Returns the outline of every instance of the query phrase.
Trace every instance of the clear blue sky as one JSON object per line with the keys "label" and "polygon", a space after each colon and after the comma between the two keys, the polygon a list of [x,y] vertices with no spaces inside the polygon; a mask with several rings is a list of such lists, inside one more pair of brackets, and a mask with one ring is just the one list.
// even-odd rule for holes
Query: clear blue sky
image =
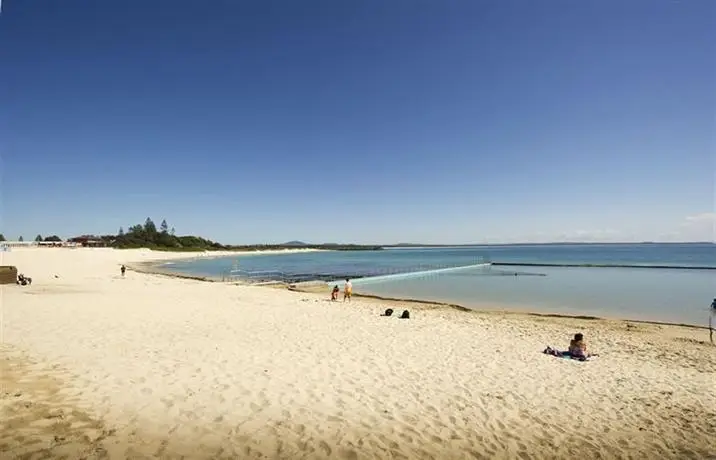
{"label": "clear blue sky", "polygon": [[1,188],[0,231],[9,239],[51,234],[111,233],[151,216],[158,223],[164,218],[181,234],[197,234],[228,243],[279,242],[296,239],[313,242],[498,242],[515,241],[713,239],[716,123],[716,3],[712,0],[492,0],[233,1],[135,0],[109,1],[3,0],[0,18],[0,116]]}

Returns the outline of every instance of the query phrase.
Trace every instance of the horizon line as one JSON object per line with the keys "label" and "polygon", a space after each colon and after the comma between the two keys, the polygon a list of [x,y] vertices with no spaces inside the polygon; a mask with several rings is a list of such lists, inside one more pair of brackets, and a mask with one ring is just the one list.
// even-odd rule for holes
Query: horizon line
{"label": "horizon line", "polygon": [[[457,247],[480,246],[537,245],[637,245],[660,244],[716,244],[716,241],[597,241],[557,241],[535,242],[524,241],[522,242],[493,242],[471,243],[409,243],[405,242],[397,243],[338,243],[334,242],[310,243],[299,240],[285,241],[287,242],[275,243],[268,242],[260,243],[218,243],[224,246],[291,246],[295,247],[308,246],[357,246],[364,247],[368,246],[385,247]],[[5,240],[0,242],[0,245],[7,243],[25,243],[27,244],[38,243],[34,240]],[[67,242],[72,239],[77,237],[62,238],[62,242]],[[87,236],[106,237],[111,235],[82,235]],[[180,236],[197,236],[195,235],[177,235]]]}
{"label": "horizon line", "polygon": [[[500,245],[502,246],[511,245],[566,245],[570,244],[589,245],[613,245],[666,244],[716,244],[716,241],[550,241],[548,242],[494,242],[472,243],[432,243],[428,244],[420,243],[392,243],[388,244],[374,243],[310,243],[302,242],[302,245],[310,246],[313,245],[342,245],[396,247],[456,247]],[[285,245],[300,246],[300,244],[292,244],[292,242],[273,244],[274,245]],[[235,246],[252,246],[249,244],[238,244]]]}

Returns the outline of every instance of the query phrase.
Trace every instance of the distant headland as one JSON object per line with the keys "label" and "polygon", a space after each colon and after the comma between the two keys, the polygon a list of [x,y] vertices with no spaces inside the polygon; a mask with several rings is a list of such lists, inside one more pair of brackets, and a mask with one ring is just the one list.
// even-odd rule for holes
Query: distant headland
{"label": "distant headland", "polygon": [[343,251],[374,250],[382,250],[382,246],[372,245],[344,244],[325,243],[321,244],[310,244],[299,241],[290,241],[285,243],[275,244],[228,245],[215,242],[199,236],[176,236],[174,228],[169,227],[166,220],[162,221],[158,229],[151,218],[147,218],[144,224],[132,226],[125,232],[121,227],[117,235],[108,235],[99,237],[106,245],[120,249],[143,248],[166,251],[248,251],[294,249],[298,248]]}

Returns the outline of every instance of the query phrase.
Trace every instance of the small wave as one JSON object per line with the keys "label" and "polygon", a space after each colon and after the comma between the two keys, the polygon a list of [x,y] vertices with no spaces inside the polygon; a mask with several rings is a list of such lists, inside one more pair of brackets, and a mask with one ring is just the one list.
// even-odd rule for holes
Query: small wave
{"label": "small wave", "polygon": [[480,264],[476,264],[464,266],[449,267],[426,270],[390,274],[386,275],[370,276],[354,279],[353,284],[359,284],[379,282],[383,282],[386,280],[409,279],[408,278],[424,277],[430,275],[436,275],[451,272],[458,272],[463,270],[479,268],[487,268],[491,265],[488,263],[482,263]]}

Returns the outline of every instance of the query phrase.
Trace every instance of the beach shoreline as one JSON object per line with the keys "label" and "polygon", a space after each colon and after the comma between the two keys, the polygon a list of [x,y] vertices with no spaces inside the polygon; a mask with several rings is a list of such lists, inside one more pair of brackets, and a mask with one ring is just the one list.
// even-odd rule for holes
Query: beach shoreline
{"label": "beach shoreline", "polygon": [[[712,392],[716,371],[716,348],[707,342],[708,333],[696,328],[571,317],[532,316],[502,312],[465,312],[434,303],[355,298],[353,302],[331,302],[325,294],[202,281],[130,271],[122,278],[118,265],[182,257],[143,251],[44,250],[8,252],[2,259],[33,278],[32,286],[3,285],[1,289],[2,310],[0,358],[4,392],[0,398],[0,449],[12,458],[35,455],[99,458],[446,458],[574,458],[580,456],[610,458],[705,458],[716,450],[716,398]],[[563,349],[574,332],[584,332],[590,347],[601,356],[584,364],[541,354],[546,344]],[[410,320],[379,316],[387,307],[411,310]]]}
{"label": "beach shoreline", "polygon": [[[396,297],[356,292],[353,292],[353,298],[362,298],[387,302],[392,306],[399,304],[406,304],[429,307],[437,306],[454,309],[468,313],[473,312],[487,314],[493,313],[551,318],[566,318],[616,322],[660,325],[709,330],[708,325],[703,325],[641,319],[591,315],[576,313],[572,314],[564,313],[534,311],[524,306],[515,304],[482,302],[480,308],[472,308],[456,303],[404,297]],[[202,276],[176,272],[162,267],[163,262],[151,261],[141,263],[127,264],[128,268],[141,273],[158,275],[172,278],[242,285],[251,285],[269,288],[284,288],[291,291],[315,294],[331,295],[329,283],[319,282],[288,283],[277,281],[266,283],[252,283],[235,279],[231,280],[224,280],[218,276]],[[709,311],[705,311],[706,318]]]}
{"label": "beach shoreline", "polygon": [[[164,259],[148,260],[126,263],[127,268],[134,271],[149,274],[153,274],[176,278],[212,282],[227,282],[221,276],[195,275],[173,271],[168,268],[164,268],[168,262],[182,262],[208,258],[226,258],[236,256],[244,256],[277,255],[322,252],[328,252],[329,250],[322,249],[302,248],[290,249],[265,250],[243,251],[239,250],[231,251],[205,251],[196,256],[190,256],[194,253],[172,253],[180,256]],[[237,284],[250,284],[248,283],[242,283],[236,280],[230,281]]]}

